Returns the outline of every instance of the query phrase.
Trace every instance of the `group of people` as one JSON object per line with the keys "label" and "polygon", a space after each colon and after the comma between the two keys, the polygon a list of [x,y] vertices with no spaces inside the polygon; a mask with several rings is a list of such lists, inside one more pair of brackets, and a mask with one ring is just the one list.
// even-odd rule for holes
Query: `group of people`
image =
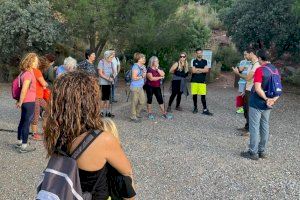
{"label": "group of people", "polygon": [[[243,111],[246,121],[245,126],[237,130],[242,131],[242,136],[250,136],[249,149],[241,154],[242,157],[249,158],[254,160],[263,159],[267,157],[266,149],[267,147],[269,136],[269,123],[270,113],[273,106],[278,99],[281,92],[280,76],[278,70],[275,66],[270,63],[267,52],[261,49],[256,52],[254,48],[249,48],[244,51],[244,56],[245,60],[241,61],[239,67],[233,68],[233,72],[241,78],[239,82],[239,91],[243,97],[244,100]],[[268,96],[268,90],[272,89],[273,86],[277,91],[273,91],[274,95]],[[273,75],[277,76],[277,83],[276,80]]]}
{"label": "group of people", "polygon": [[[62,66],[57,67],[56,72],[57,79],[52,85],[50,102],[46,102],[43,97],[43,91],[51,84],[46,81],[52,79],[48,72],[55,73],[51,68],[56,58],[50,54],[40,57],[34,53],[27,54],[20,63],[21,72],[19,76],[22,87],[20,97],[16,104],[21,110],[21,118],[18,128],[17,142],[14,147],[21,153],[28,153],[36,149],[28,144],[29,128],[32,124],[33,139],[41,140],[42,135],[38,133],[38,121],[41,107],[47,109],[44,127],[44,141],[49,156],[55,154],[58,147],[69,154],[94,130],[101,131],[77,161],[83,191],[90,191],[94,183],[99,187],[97,194],[102,199],[107,199],[108,195],[107,182],[105,176],[108,167],[111,166],[131,180],[127,196],[131,197],[135,195],[132,182],[133,178],[131,165],[122,149],[114,122],[105,117],[114,117],[113,113],[109,109],[114,93],[114,89],[120,69],[120,61],[116,58],[114,50],[104,51],[104,58],[98,62],[97,71],[93,64],[96,58],[95,54],[88,49],[85,53],[85,60],[77,64],[76,60],[70,57],[66,58]],[[178,61],[174,63],[170,69],[172,75],[171,92],[167,108],[165,108],[163,95],[161,89],[162,83],[166,73],[159,66],[159,59],[153,55],[149,60],[148,67],[145,67],[146,59],[145,55],[141,53],[134,53],[134,63],[131,68],[131,79],[130,83],[131,97],[131,114],[130,119],[134,122],[141,122],[141,112],[147,99],[147,106],[148,118],[152,120],[155,116],[152,110],[152,99],[154,94],[157,100],[162,117],[168,119],[172,118],[172,103],[177,95],[175,110],[182,111],[180,106],[182,94],[188,95],[188,77],[191,73],[191,90],[194,106],[193,113],[198,113],[197,96],[200,95],[203,108],[202,115],[212,115],[206,105],[206,74],[210,71],[206,61],[203,57],[203,52],[200,48],[195,50],[196,58],[192,60],[192,66],[188,65],[186,52],[180,53]],[[246,123],[242,130],[250,133],[250,139],[249,150],[240,154],[244,157],[256,160],[266,157],[266,148],[269,136],[269,119],[272,106],[277,102],[279,96],[269,97],[266,94],[267,87],[270,83],[270,78],[277,70],[268,60],[267,53],[263,50],[255,51],[249,47],[244,53],[244,57],[248,61],[248,68],[245,74],[243,67],[233,68],[234,73],[246,81],[245,88],[239,90],[244,96],[244,111]],[[99,176],[104,177],[99,181]]]}

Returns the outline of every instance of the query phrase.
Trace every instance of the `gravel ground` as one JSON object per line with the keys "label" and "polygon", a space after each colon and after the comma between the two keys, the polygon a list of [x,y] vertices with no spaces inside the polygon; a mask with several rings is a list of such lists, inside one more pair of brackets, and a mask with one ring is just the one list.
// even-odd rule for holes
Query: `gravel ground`
{"label": "gravel ground", "polygon": [[[135,124],[128,121],[129,103],[125,102],[125,94],[123,88],[119,88],[118,98],[119,102],[113,107],[116,115],[115,121],[120,131],[122,142],[126,152],[133,164],[137,189],[137,199],[149,200],[160,199],[242,199],[300,199],[300,149],[299,145],[300,129],[300,113],[299,96],[290,92],[283,95],[278,104],[271,114],[271,121],[269,149],[269,158],[265,160],[253,161],[242,158],[238,155],[246,148],[248,138],[239,136],[236,128],[243,126],[244,122],[243,116],[235,113],[234,100],[237,90],[231,87],[231,79],[223,76],[215,83],[209,85],[208,89],[207,104],[214,116],[210,117],[191,113],[192,107],[192,99],[183,97],[182,102],[183,112],[174,111],[174,120],[165,120],[159,117],[154,121],[147,120],[144,112],[144,121],[140,124]],[[0,131],[0,164],[2,173],[0,173],[0,199],[33,199],[35,192],[35,188],[43,169],[47,163],[42,143],[31,142],[37,146],[37,151],[27,154],[20,154],[14,151],[11,145],[16,141],[16,133]],[[19,112],[15,107],[10,95],[10,87],[6,84],[0,84],[0,128],[16,130],[19,118]],[[166,88],[166,100],[169,96]],[[201,103],[199,98],[199,108],[201,108]]]}

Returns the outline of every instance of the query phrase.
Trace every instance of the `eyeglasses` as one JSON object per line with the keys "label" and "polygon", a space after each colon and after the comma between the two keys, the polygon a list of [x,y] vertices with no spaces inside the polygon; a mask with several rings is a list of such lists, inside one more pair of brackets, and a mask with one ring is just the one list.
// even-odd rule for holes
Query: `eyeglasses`
{"label": "eyeglasses", "polygon": [[186,58],[185,54],[183,57],[181,54],[180,58]]}

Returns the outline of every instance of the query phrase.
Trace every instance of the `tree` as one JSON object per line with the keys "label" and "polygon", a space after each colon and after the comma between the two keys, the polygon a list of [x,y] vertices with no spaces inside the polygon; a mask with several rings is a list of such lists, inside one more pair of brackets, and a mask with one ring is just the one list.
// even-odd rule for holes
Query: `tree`
{"label": "tree", "polygon": [[62,17],[66,20],[66,25],[67,25],[70,37],[74,37],[70,40],[75,40],[74,38],[80,38],[88,43],[90,49],[95,52],[98,57],[107,42],[112,38],[112,34],[114,29],[117,16],[117,11],[120,6],[125,1],[119,0],[80,0],[76,1],[70,0],[52,0],[53,5],[55,10],[61,13]]}
{"label": "tree", "polygon": [[279,56],[286,52],[295,52],[299,50],[300,32],[296,16],[292,12],[292,5],[294,4],[294,0],[279,0],[275,1],[271,0],[267,0],[263,1],[259,0],[237,0],[227,12],[221,18],[228,30],[229,35],[231,35],[238,48],[241,50],[245,49],[248,45],[258,43],[263,46],[275,50],[274,56]]}
{"label": "tree", "polygon": [[44,52],[50,49],[54,43],[60,40],[63,36],[61,31],[62,25],[59,21],[55,19],[50,5],[48,0],[33,1],[35,0],[28,1],[22,0],[11,1],[7,0],[2,0],[0,10],[0,50],[2,62],[8,63],[11,58],[16,57],[20,57],[24,53],[31,51]]}

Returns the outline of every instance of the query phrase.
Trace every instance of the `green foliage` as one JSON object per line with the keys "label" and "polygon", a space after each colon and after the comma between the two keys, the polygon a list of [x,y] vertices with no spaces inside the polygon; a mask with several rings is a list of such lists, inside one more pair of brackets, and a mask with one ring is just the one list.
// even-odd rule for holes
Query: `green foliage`
{"label": "green foliage", "polygon": [[300,86],[300,69],[298,69],[295,73],[288,77],[286,81],[295,85]]}
{"label": "green foliage", "polygon": [[[135,16],[131,17],[131,23],[128,24],[128,28],[121,30],[118,40],[119,44],[124,44],[120,48],[125,50],[126,54],[132,54],[136,51],[138,51],[146,54],[148,58],[154,55],[158,56],[160,60],[160,64],[165,70],[167,73],[173,62],[178,60],[178,56],[181,51],[190,51],[197,47],[204,47],[209,40],[210,36],[210,29],[198,15],[197,10],[185,5],[178,10],[179,2],[176,4],[174,0],[166,0],[164,1],[155,1],[156,4],[144,2],[143,10],[140,13],[138,7],[136,11]],[[163,4],[169,5],[169,9],[164,9]]]}
{"label": "green foliage", "polygon": [[46,52],[53,44],[61,39],[61,24],[54,18],[50,4],[47,0],[32,1],[16,0],[17,1],[2,0],[0,10],[0,50],[2,62],[7,62],[14,57],[20,57],[24,53],[29,51]]}
{"label": "green foliage", "polygon": [[238,52],[236,48],[232,45],[229,46],[221,47],[220,46],[217,50],[214,56],[213,61],[214,59],[217,63],[221,63],[221,69],[224,71],[230,71],[232,67],[235,67],[237,63],[241,60],[241,56]]}
{"label": "green foliage", "polygon": [[275,49],[275,56],[279,56],[286,52],[295,52],[299,50],[300,32],[300,28],[298,24],[297,18],[292,11],[292,7],[294,3],[294,0],[279,0],[275,1],[271,0],[267,0],[263,1],[259,0],[237,0],[227,11],[221,18],[228,29],[229,34],[231,35],[239,50],[244,50],[247,46],[257,44],[259,42],[265,46],[263,47]]}

